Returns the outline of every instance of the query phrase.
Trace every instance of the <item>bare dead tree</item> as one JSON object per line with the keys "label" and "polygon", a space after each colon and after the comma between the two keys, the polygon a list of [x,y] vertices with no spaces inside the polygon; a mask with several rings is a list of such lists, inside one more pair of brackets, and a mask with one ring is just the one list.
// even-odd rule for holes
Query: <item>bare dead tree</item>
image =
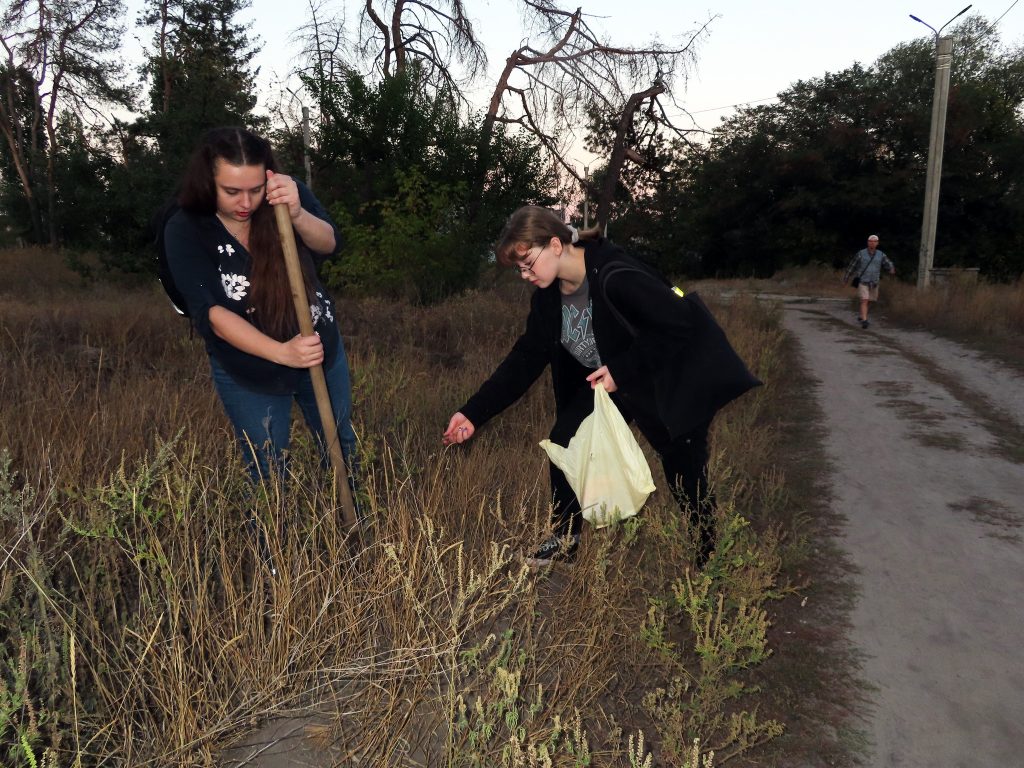
{"label": "bare dead tree", "polygon": [[[3,74],[4,98],[0,100],[0,130],[5,138],[30,208],[38,220],[38,204],[29,170],[32,160],[29,153],[45,152],[47,169],[49,242],[57,245],[55,164],[59,146],[57,123],[61,112],[70,112],[87,124],[96,124],[104,118],[99,109],[106,105],[130,105],[130,95],[122,84],[123,66],[115,57],[124,30],[121,21],[124,15],[123,0],[17,0],[10,4],[0,20],[0,40],[4,53]],[[39,130],[46,131],[46,147],[40,147]],[[41,231],[36,231],[37,240],[41,239]]]}
{"label": "bare dead tree", "polygon": [[[622,110],[616,125],[616,131],[601,190],[597,198],[597,208],[596,225],[603,228],[608,222],[611,206],[621,174],[623,166],[627,158],[638,165],[644,165],[648,159],[634,147],[644,145],[634,131],[634,118],[645,102],[651,103],[646,115],[651,116],[655,101],[666,89],[661,82],[645,90],[631,95]],[[653,139],[656,131],[657,121],[648,121],[647,131],[652,131],[649,138]]]}
{"label": "bare dead tree", "polygon": [[709,22],[688,34],[684,44],[672,47],[655,42],[645,47],[624,47],[612,44],[592,30],[580,7],[571,12],[560,8],[551,0],[522,0],[537,30],[536,41],[529,40],[511,53],[493,91],[483,125],[479,156],[479,184],[485,178],[495,124],[517,125],[538,139],[562,169],[582,186],[589,184],[566,155],[573,127],[582,123],[589,109],[621,117],[605,184],[598,194],[598,222],[605,222],[623,162],[643,156],[626,142],[636,114],[648,103],[646,112],[655,127],[683,134],[670,120],[658,97],[669,94],[676,79],[685,80],[696,59],[696,47],[706,34]]}
{"label": "bare dead tree", "polygon": [[441,91],[460,97],[462,86],[476,78],[487,66],[486,54],[465,11],[463,0],[378,0],[365,0],[361,31],[360,52],[376,71],[385,77],[402,74],[414,63],[419,66],[426,83]]}
{"label": "bare dead tree", "polygon": [[309,18],[306,24],[300,27],[292,34],[291,39],[301,44],[297,57],[300,63],[295,71],[300,75],[318,82],[336,83],[341,81],[347,72],[352,71],[354,67],[347,53],[353,46],[347,32],[344,15],[339,15],[330,8],[328,3],[321,0],[309,0]]}

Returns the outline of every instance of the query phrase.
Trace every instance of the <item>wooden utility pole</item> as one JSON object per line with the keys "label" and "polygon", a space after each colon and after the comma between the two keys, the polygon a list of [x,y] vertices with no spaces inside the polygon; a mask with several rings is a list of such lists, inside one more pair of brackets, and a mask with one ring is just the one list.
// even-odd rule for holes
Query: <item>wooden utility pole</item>
{"label": "wooden utility pole", "polygon": [[311,167],[310,148],[311,143],[310,138],[309,108],[303,105],[301,108],[302,112],[302,129],[304,152],[303,156],[306,179],[306,186],[312,191]]}
{"label": "wooden utility pole", "polygon": [[934,251],[937,226],[938,209],[946,115],[949,91],[953,45],[952,37],[942,37],[943,29],[970,9],[973,5],[968,5],[950,19],[937,30],[919,17],[909,14],[911,19],[929,28],[934,33],[936,49],[936,69],[926,182],[917,283],[918,288],[927,288],[931,281],[931,273],[934,262]]}

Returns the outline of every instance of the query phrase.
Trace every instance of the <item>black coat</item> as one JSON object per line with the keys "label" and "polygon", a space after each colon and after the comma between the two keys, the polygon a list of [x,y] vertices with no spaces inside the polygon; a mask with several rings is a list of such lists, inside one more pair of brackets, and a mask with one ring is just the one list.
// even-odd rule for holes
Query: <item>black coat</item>
{"label": "black coat", "polygon": [[[673,439],[709,421],[722,406],[761,383],[750,373],[701,299],[692,293],[680,298],[662,277],[609,241],[583,242],[592,306],[592,325],[599,354],[618,387],[617,397],[630,415],[634,416],[642,429],[657,424]],[[581,389],[590,387],[585,377],[591,372],[575,360],[561,345],[561,299],[557,279],[552,285],[534,292],[525,331],[493,374],[460,410],[478,428],[521,397],[550,363],[557,411],[561,412]]]}
{"label": "black coat", "polygon": [[[292,394],[305,372],[244,352],[217,336],[209,322],[209,311],[214,306],[221,306],[251,323],[250,282],[253,278],[253,261],[248,251],[214,214],[192,214],[180,208],[163,223],[162,247],[166,253],[167,266],[179,299],[183,299],[197,332],[204,340],[208,354],[217,360],[237,383],[253,391],[268,394]],[[313,254],[296,235],[300,258],[313,260],[307,265],[312,276],[316,297],[310,306],[314,328],[324,343],[324,369],[328,368],[336,359],[340,336],[337,327],[335,304],[327,290],[312,273],[314,264],[332,254]],[[342,241],[336,227],[312,192],[301,182],[296,180],[300,201],[305,210],[330,224],[335,233],[336,253]]]}

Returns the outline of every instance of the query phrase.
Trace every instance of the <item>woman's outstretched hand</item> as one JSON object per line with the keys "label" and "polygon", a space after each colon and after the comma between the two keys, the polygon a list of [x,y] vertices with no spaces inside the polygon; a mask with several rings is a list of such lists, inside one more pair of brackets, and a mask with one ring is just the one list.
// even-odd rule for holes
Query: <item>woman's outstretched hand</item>
{"label": "woman's outstretched hand", "polygon": [[596,388],[597,384],[601,383],[609,394],[617,390],[617,386],[607,366],[602,366],[586,377],[592,389]]}
{"label": "woman's outstretched hand", "polygon": [[318,333],[310,336],[297,335],[288,341],[281,343],[281,351],[280,358],[275,362],[294,368],[310,368],[323,362],[324,356],[323,346]]}
{"label": "woman's outstretched hand", "polygon": [[285,174],[275,173],[269,170],[265,172],[267,177],[266,190],[266,200],[272,205],[287,205],[290,217],[294,220],[299,216],[302,210],[297,185],[293,178]]}
{"label": "woman's outstretched hand", "polygon": [[462,444],[471,438],[475,432],[475,427],[471,421],[460,412],[456,412],[451,418],[442,438],[443,444],[447,446],[456,443]]}

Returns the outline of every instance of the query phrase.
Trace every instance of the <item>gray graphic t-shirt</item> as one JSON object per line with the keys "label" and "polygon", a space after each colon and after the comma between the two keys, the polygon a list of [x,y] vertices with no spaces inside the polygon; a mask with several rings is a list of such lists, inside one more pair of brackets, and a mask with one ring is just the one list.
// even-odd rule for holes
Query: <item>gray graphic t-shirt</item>
{"label": "gray graphic t-shirt", "polygon": [[589,284],[585,277],[579,288],[571,294],[562,294],[562,320],[561,343],[565,349],[585,367],[596,369],[602,365],[592,327],[592,306],[589,293]]}

